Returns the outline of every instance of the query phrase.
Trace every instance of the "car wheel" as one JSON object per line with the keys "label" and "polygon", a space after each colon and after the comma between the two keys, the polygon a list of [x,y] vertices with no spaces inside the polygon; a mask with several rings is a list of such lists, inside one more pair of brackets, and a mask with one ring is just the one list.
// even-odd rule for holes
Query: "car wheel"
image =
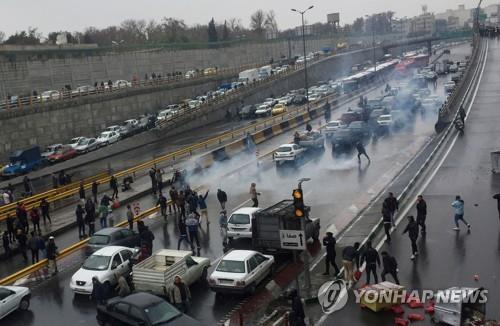
{"label": "car wheel", "polygon": [[30,299],[27,297],[23,297],[20,302],[19,307],[20,310],[24,311],[28,309],[30,305]]}

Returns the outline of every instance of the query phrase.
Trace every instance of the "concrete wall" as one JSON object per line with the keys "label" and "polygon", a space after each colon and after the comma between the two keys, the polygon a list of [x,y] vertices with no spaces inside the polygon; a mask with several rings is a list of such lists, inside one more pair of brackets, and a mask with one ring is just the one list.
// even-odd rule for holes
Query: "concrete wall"
{"label": "concrete wall", "polygon": [[[187,83],[182,87],[161,87],[152,90],[136,89],[101,98],[80,98],[68,103],[58,103],[48,106],[22,110],[13,110],[0,112],[0,129],[2,133],[0,140],[0,159],[4,160],[12,150],[22,148],[35,144],[43,146],[53,143],[66,141],[75,136],[93,136],[105,127],[139,115],[148,112],[157,111],[161,104],[174,103],[181,99],[205,92],[210,89],[214,89],[221,80],[214,80],[203,84],[191,84]],[[223,119],[228,109],[235,113],[240,106],[243,98],[245,103],[256,103],[271,95],[277,96],[290,90],[303,87],[304,83],[303,71],[297,71],[286,77],[247,91],[232,101],[226,101],[213,108],[209,114],[198,115],[194,118],[182,123],[180,127],[167,133],[162,131],[158,134],[146,133],[152,136],[143,136],[145,144],[160,137],[188,130]],[[350,53],[327,58],[310,66],[308,70],[311,85],[320,80],[339,77],[355,63],[363,62],[372,58],[373,50],[363,50],[354,53]],[[377,57],[384,55],[381,49],[377,49]]]}
{"label": "concrete wall", "polygon": [[[302,55],[302,40],[283,40],[258,43],[245,43],[228,47],[216,49],[171,50],[160,49],[130,52],[118,51],[104,53],[100,52],[52,51],[26,52],[22,51],[10,52],[0,51],[0,97],[4,98],[8,95],[25,95],[30,93],[34,90],[41,91],[53,89],[60,89],[69,84],[74,88],[80,85],[89,85],[102,81],[122,79],[131,80],[134,75],[142,79],[147,72],[150,76],[151,72],[164,74],[174,71],[185,71],[191,69],[211,67],[237,67],[250,64],[260,64],[269,62],[271,58],[278,59],[283,55],[288,56]],[[332,47],[338,40],[328,37],[321,39],[313,39],[307,40],[307,51],[318,51],[325,47]],[[352,44],[359,41],[371,42],[371,37],[357,37],[347,40]],[[391,35],[377,37],[377,41],[388,40],[392,39]]]}

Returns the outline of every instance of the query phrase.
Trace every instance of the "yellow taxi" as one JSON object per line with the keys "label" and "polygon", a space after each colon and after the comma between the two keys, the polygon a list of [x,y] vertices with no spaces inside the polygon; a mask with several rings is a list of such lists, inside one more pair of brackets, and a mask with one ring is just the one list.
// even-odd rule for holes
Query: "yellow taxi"
{"label": "yellow taxi", "polygon": [[204,69],[204,75],[206,76],[210,75],[214,75],[217,74],[217,69],[212,67]]}
{"label": "yellow taxi", "polygon": [[276,115],[282,114],[286,112],[286,108],[284,104],[281,103],[277,103],[273,108],[271,112],[273,116]]}

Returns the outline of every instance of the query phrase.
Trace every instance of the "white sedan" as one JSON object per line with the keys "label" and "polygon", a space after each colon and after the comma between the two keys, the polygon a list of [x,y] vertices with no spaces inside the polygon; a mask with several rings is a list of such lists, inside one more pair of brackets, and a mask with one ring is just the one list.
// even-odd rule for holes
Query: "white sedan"
{"label": "white sedan", "polygon": [[281,145],[274,153],[273,156],[273,160],[278,164],[287,161],[294,161],[298,158],[304,154],[305,148],[302,147],[296,144],[283,144],[285,145]]}
{"label": "white sedan", "polygon": [[28,309],[30,305],[30,296],[31,296],[29,288],[25,287],[15,286],[0,286],[0,320],[12,312],[18,309],[23,311]]}
{"label": "white sedan", "polygon": [[209,278],[209,285],[212,290],[217,293],[251,293],[255,292],[256,288],[266,277],[272,273],[274,261],[274,257],[269,255],[264,255],[256,251],[248,250],[232,250],[222,257],[216,268]]}
{"label": "white sedan", "polygon": [[72,277],[70,283],[70,287],[75,293],[89,295],[92,293],[93,286],[92,279],[93,277],[97,277],[100,282],[111,286],[116,284],[117,280],[115,274],[117,273],[126,277],[131,273],[130,259],[138,250],[120,246],[108,246],[97,251],[87,258],[82,266]]}
{"label": "white sedan", "polygon": [[120,139],[120,135],[118,132],[112,131],[104,131],[106,132],[102,132],[97,139],[97,144],[98,142],[99,146],[105,146],[116,142]]}
{"label": "white sedan", "polygon": [[99,145],[99,144],[95,138],[83,138],[78,142],[76,147],[75,148],[76,152],[79,154],[87,153],[88,152],[98,149]]}

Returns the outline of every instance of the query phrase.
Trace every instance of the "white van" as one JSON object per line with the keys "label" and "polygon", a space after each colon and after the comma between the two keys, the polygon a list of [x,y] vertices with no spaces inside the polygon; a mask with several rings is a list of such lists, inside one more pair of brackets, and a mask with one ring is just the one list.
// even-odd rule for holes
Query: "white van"
{"label": "white van", "polygon": [[233,212],[230,216],[228,220],[227,231],[227,236],[229,240],[240,238],[252,238],[252,223],[253,215],[257,212],[261,210],[261,208],[249,207],[243,207]]}

